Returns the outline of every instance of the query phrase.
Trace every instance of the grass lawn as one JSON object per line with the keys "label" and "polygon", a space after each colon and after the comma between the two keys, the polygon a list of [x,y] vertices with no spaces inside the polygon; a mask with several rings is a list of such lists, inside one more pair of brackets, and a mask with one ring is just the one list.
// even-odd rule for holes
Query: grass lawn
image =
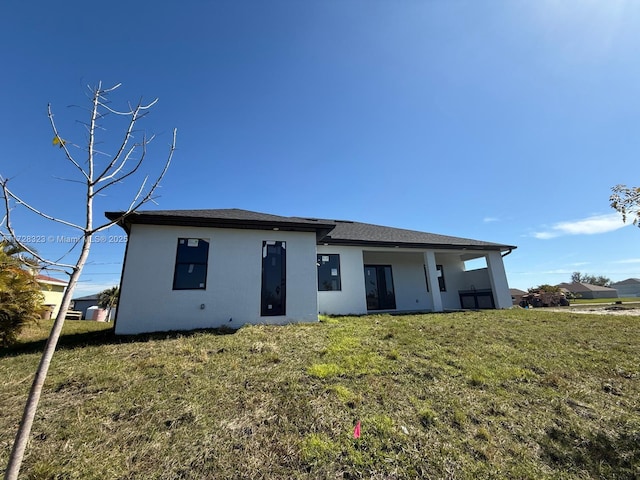
{"label": "grass lawn", "polygon": [[[531,479],[640,478],[640,317],[558,313],[536,309],[420,315],[328,318],[317,324],[245,327],[235,332],[202,332],[114,338],[104,323],[68,322],[60,349],[55,356],[34,425],[21,478],[97,479],[356,478],[508,478]],[[42,344],[45,330],[31,329],[19,347],[0,351],[0,467],[5,465]],[[361,422],[361,438],[353,438],[354,424]]]}

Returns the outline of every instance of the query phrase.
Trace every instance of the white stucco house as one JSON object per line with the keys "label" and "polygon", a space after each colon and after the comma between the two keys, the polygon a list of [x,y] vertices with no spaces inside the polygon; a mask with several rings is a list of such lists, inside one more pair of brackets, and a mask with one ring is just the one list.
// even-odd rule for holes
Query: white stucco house
{"label": "white stucco house", "polygon": [[[511,252],[514,246],[349,221],[280,216],[236,209],[139,211],[118,222],[128,235],[115,328],[116,334],[133,334],[145,332],[220,327],[238,328],[244,324],[307,322],[318,321],[318,314],[362,314],[384,312],[432,312],[468,308],[510,308],[512,303],[502,257]],[[465,269],[465,262],[475,259],[484,261],[483,268]],[[106,212],[108,219],[117,219],[122,212]]]}

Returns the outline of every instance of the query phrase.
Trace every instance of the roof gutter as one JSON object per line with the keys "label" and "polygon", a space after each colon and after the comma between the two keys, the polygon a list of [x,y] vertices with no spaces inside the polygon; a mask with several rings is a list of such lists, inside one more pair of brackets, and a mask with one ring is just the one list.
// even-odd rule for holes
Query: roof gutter
{"label": "roof gutter", "polygon": [[424,249],[447,250],[494,251],[496,250],[501,251],[507,247],[508,251],[505,255],[509,254],[514,249],[518,247],[497,244],[493,245],[450,244],[418,243],[410,243],[383,241],[375,241],[325,238],[318,243],[323,243],[327,245],[346,246],[379,247],[394,248]]}

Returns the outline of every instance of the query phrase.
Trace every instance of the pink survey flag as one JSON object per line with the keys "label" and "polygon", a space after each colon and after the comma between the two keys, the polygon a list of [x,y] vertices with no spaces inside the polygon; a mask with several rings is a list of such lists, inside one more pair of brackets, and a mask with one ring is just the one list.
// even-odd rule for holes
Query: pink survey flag
{"label": "pink survey flag", "polygon": [[360,437],[361,433],[361,425],[359,420],[355,426],[353,436],[356,440],[357,439]]}

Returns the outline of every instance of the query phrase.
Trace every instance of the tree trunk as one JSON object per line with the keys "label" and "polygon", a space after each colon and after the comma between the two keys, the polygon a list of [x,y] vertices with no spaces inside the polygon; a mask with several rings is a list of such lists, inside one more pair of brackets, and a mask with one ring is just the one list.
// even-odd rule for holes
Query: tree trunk
{"label": "tree trunk", "polygon": [[[44,349],[25,407],[22,419],[13,446],[5,474],[5,480],[16,480],[18,475],[52,357],[56,348],[75,287],[88,257],[93,233],[105,230],[114,224],[119,220],[111,220],[93,229],[93,206],[94,197],[106,189],[123,181],[137,172],[145,157],[147,145],[152,141],[144,136],[141,142],[130,144],[135,125],[157,101],[157,99],[147,105],[140,103],[126,111],[120,112],[107,106],[106,96],[120,86],[120,84],[108,89],[102,89],[101,82],[96,89],[92,89],[92,105],[90,121],[88,126],[87,171],[73,157],[58,132],[50,104],[48,108],[48,115],[55,138],[66,157],[80,172],[87,186],[86,199],[86,217],[84,226],[51,216],[35,208],[11,192],[7,186],[7,180],[0,177],[0,184],[6,213],[4,219],[0,220],[0,227],[4,223],[9,234],[13,241],[36,259],[44,264],[57,266],[71,272],[69,284],[63,297],[61,306]],[[36,215],[83,232],[81,252],[75,265],[48,261],[39,256],[35,251],[19,241],[11,225],[10,215],[12,210],[10,200],[24,207]],[[98,121],[105,114],[98,111],[102,108],[107,113],[128,117],[128,125],[118,151],[94,178],[95,131],[99,128]],[[146,186],[147,176],[142,182],[128,209],[122,213],[121,219],[135,211],[147,202],[153,200],[154,193],[166,173],[175,150],[177,132],[174,128],[168,156],[159,175],[150,187]],[[135,151],[142,152],[137,160],[131,160]],[[135,165],[125,167],[130,159]]]}
{"label": "tree trunk", "polygon": [[17,480],[24,454],[30,435],[37,408],[51,361],[57,345],[65,320],[66,313],[69,307],[74,290],[88,256],[91,243],[91,235],[84,237],[81,253],[75,268],[71,274],[69,283],[63,297],[61,306],[46,344],[29,393],[19,428],[13,446],[5,474],[5,480]]}

